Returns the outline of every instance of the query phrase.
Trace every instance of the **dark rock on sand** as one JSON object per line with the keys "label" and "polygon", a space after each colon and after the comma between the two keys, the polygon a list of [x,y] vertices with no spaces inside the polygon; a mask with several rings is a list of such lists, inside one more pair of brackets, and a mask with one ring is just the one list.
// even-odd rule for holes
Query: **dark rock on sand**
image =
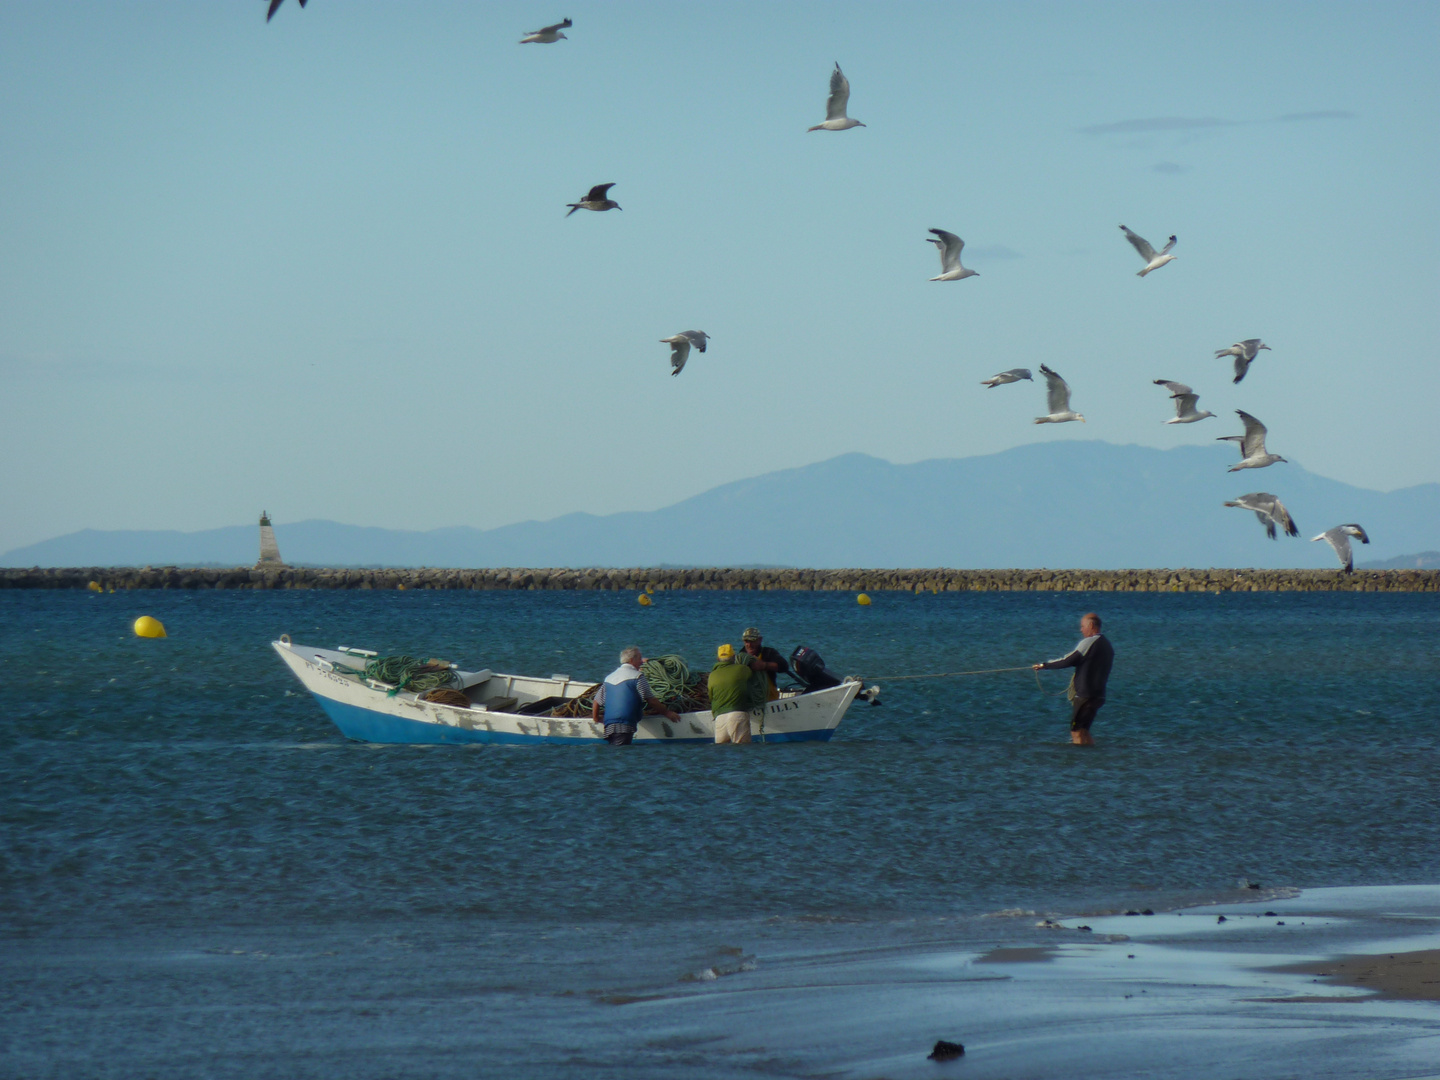
{"label": "dark rock on sand", "polygon": [[956,1059],[964,1055],[965,1051],[963,1044],[953,1043],[943,1040],[938,1040],[928,1057],[928,1059],[942,1062]]}

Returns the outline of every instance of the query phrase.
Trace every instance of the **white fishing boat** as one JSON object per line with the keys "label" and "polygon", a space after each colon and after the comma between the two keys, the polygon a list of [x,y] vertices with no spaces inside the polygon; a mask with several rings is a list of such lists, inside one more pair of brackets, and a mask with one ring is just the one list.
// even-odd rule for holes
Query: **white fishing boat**
{"label": "white fishing boat", "polygon": [[[426,744],[502,743],[593,744],[604,741],[603,727],[588,716],[554,716],[598,685],[559,674],[547,678],[502,674],[490,670],[464,671],[450,664],[448,701],[427,700],[425,695],[363,675],[364,668],[375,652],[343,646],[330,649],[294,644],[284,635],[271,645],[346,737],[363,742]],[[862,688],[860,681],[848,680],[826,688],[785,692],[752,719],[752,739],[757,742],[828,741]],[[681,712],[679,722],[648,714],[643,718],[633,741],[638,744],[714,742],[714,718],[709,711]]]}

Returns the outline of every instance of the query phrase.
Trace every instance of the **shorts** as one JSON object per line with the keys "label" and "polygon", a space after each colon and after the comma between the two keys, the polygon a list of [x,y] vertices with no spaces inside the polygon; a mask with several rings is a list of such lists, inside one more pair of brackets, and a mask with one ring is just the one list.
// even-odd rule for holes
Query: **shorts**
{"label": "shorts", "polygon": [[715,718],[715,743],[748,743],[752,741],[751,736],[750,713],[742,711],[737,711],[721,714]]}
{"label": "shorts", "polygon": [[1076,697],[1073,703],[1073,709],[1070,727],[1072,731],[1089,731],[1098,711],[1105,703],[1105,698],[1082,698]]}
{"label": "shorts", "polygon": [[605,739],[611,745],[631,745],[637,728],[623,724],[605,725]]}

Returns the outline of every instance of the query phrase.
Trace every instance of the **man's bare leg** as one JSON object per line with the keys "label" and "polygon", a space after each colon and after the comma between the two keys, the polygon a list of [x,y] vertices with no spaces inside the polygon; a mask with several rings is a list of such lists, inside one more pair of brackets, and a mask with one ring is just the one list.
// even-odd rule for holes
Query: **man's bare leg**
{"label": "man's bare leg", "polygon": [[1070,731],[1072,745],[1086,745],[1085,738],[1085,732],[1077,729]]}

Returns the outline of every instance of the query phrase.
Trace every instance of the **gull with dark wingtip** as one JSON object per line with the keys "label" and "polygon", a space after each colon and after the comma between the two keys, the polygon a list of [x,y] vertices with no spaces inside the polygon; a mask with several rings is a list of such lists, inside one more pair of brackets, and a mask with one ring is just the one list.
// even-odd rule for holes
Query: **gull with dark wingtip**
{"label": "gull with dark wingtip", "polygon": [[1171,235],[1163,249],[1157,253],[1148,241],[1121,224],[1119,227],[1147,265],[1136,275],[1143,277],[1176,258],[1171,252],[1177,241],[1177,236]]}
{"label": "gull with dark wingtip", "polygon": [[1076,421],[1085,422],[1084,416],[1071,410],[1069,402],[1070,390],[1065,380],[1042,362],[1040,370],[1047,380],[1047,406],[1050,412],[1047,416],[1035,418],[1034,423],[1058,423]]}
{"label": "gull with dark wingtip", "polygon": [[610,188],[614,187],[616,182],[594,185],[579,202],[572,204],[567,204],[570,208],[566,218],[579,209],[601,212],[613,209],[622,209],[618,203],[609,198],[607,194]]}
{"label": "gull with dark wingtip", "polygon": [[705,353],[709,335],[703,331],[686,330],[660,341],[671,345],[672,377],[677,375],[683,370],[691,350],[692,346],[701,353]]}
{"label": "gull with dark wingtip", "polygon": [[825,121],[806,130],[809,131],[822,130],[839,131],[865,125],[859,121],[850,118],[846,115],[850,93],[850,85],[837,61],[830,79],[830,91],[827,101],[827,117]]}
{"label": "gull with dark wingtip", "polygon": [[1175,402],[1176,417],[1163,422],[1167,424],[1192,423],[1216,415],[1209,411],[1197,411],[1198,397],[1188,385],[1177,382],[1156,378],[1153,382],[1166,388]]}
{"label": "gull with dark wingtip", "polygon": [[1245,426],[1244,435],[1219,437],[1216,441],[1233,441],[1239,444],[1242,460],[1227,471],[1236,471],[1241,469],[1266,467],[1274,463],[1287,461],[1283,457],[1267,452],[1265,445],[1266,427],[1256,418],[1242,410],[1235,410]]}
{"label": "gull with dark wingtip", "polygon": [[942,273],[930,281],[956,281],[972,276],[978,276],[978,272],[964,267],[960,262],[960,256],[965,242],[955,234],[936,228],[932,228],[927,231],[935,234],[935,238],[928,238],[927,242],[934,244],[938,249],[942,266]]}
{"label": "gull with dark wingtip", "polygon": [[1358,538],[1363,544],[1369,544],[1369,538],[1362,526],[1355,523],[1346,523],[1327,530],[1312,538],[1311,542],[1324,540],[1330,544],[1342,565],[1343,572],[1347,574],[1353,573],[1353,557],[1350,537]]}
{"label": "gull with dark wingtip", "polygon": [[561,39],[568,40],[567,36],[560,31],[569,28],[573,25],[572,20],[567,17],[559,23],[550,25],[536,31],[527,33],[518,43],[554,43]]}
{"label": "gull with dark wingtip", "polygon": [[986,380],[982,380],[982,385],[990,388],[1023,380],[1034,380],[1029,368],[1015,368],[997,374]]}
{"label": "gull with dark wingtip", "polygon": [[[271,20],[279,7],[283,2],[283,0],[269,0],[269,2],[266,19],[267,23]],[[305,7],[307,0],[297,0],[302,9]]]}
{"label": "gull with dark wingtip", "polygon": [[1266,529],[1267,535],[1272,540],[1277,539],[1277,524],[1288,536],[1297,537],[1299,532],[1288,511],[1275,495],[1263,492],[1258,492],[1240,496],[1236,500],[1224,502],[1224,506],[1241,508],[1253,511]]}
{"label": "gull with dark wingtip", "polygon": [[1237,384],[1244,379],[1250,365],[1256,358],[1259,350],[1274,351],[1260,339],[1256,338],[1234,343],[1228,348],[1215,351],[1215,357],[1233,356],[1235,375],[1233,382]]}

